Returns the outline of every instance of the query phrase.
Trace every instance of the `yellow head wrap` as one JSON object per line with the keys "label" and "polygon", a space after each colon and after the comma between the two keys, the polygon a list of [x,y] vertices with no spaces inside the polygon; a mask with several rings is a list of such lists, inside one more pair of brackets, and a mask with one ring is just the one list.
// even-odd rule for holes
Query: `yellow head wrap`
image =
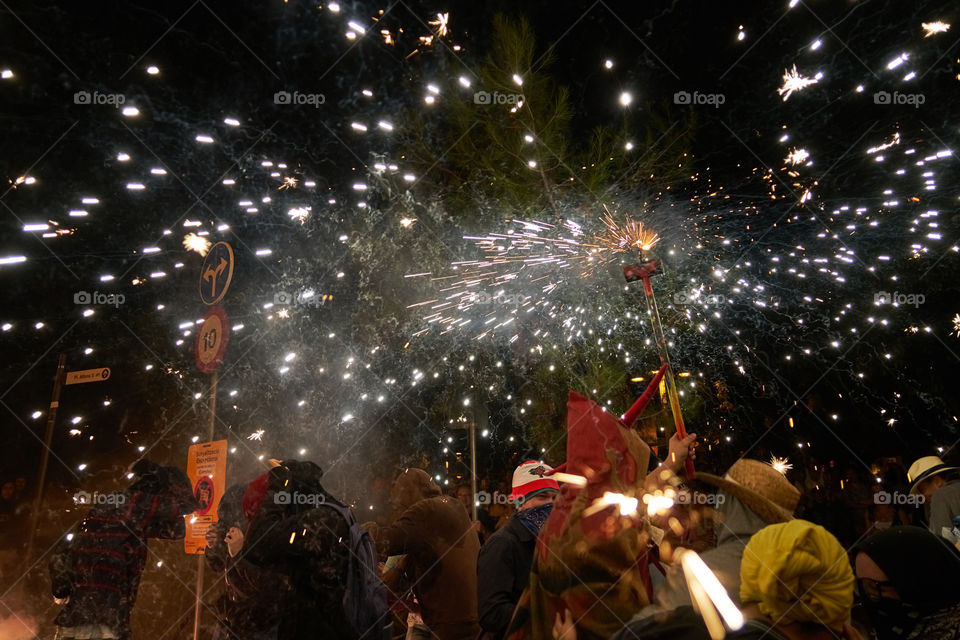
{"label": "yellow head wrap", "polygon": [[746,545],[741,564],[741,600],[744,604],[757,603],[761,612],[777,623],[806,622],[825,625],[839,631],[849,619],[853,604],[855,579],[846,553],[836,538],[821,526],[802,520],[793,520],[785,523],[770,525],[756,533]]}

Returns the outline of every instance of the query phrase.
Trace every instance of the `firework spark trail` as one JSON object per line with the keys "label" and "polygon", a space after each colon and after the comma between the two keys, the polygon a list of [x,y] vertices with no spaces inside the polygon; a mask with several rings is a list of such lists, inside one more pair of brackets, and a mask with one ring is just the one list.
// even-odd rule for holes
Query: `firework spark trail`
{"label": "firework spark trail", "polygon": [[[451,267],[461,271],[457,280],[445,283],[438,293],[445,294],[444,300],[429,308],[436,312],[454,309],[463,313],[472,307],[491,301],[512,302],[517,309],[533,310],[534,306],[553,307],[549,299],[534,303],[530,295],[508,294],[506,288],[521,282],[537,284],[541,294],[550,295],[565,281],[564,270],[577,266],[576,278],[590,278],[601,267],[617,259],[626,252],[645,251],[651,249],[659,239],[658,235],[638,221],[626,217],[623,224],[618,223],[608,208],[599,220],[603,228],[589,237],[579,222],[565,220],[560,226],[537,220],[508,220],[507,224],[517,227],[502,233],[493,232],[482,236],[463,236],[486,254],[482,259],[451,262]],[[447,326],[443,333],[471,324],[456,316],[445,316],[435,313],[423,320]],[[447,281],[458,276],[445,275],[431,278],[433,282]],[[513,318],[495,325],[494,329],[509,325]],[[496,320],[496,315],[491,313],[487,323]],[[408,307],[424,306],[425,302],[418,302]],[[407,274],[407,278],[431,274]],[[491,329],[485,329],[480,335],[489,335]],[[549,313],[555,315],[555,307]]]}

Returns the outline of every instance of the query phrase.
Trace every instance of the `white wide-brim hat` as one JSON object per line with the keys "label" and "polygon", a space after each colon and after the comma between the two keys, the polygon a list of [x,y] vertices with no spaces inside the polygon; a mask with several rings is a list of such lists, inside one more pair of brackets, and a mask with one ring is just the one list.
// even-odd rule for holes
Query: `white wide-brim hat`
{"label": "white wide-brim hat", "polygon": [[908,471],[908,480],[911,484],[910,494],[917,494],[920,483],[936,475],[950,471],[958,470],[958,467],[947,466],[939,456],[925,456],[915,461],[910,467]]}

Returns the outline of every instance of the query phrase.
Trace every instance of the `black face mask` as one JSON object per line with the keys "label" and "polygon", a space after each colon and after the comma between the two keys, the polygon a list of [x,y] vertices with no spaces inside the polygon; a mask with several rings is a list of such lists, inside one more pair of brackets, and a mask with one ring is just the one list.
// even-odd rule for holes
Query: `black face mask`
{"label": "black face mask", "polygon": [[863,599],[861,603],[877,634],[879,640],[895,640],[907,637],[916,628],[921,616],[920,612],[913,606],[894,599],[882,598],[878,599]]}

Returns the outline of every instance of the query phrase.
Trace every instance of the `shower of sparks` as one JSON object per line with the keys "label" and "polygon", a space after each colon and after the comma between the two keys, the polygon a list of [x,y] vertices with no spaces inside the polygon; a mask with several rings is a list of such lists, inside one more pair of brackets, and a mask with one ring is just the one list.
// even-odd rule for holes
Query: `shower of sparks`
{"label": "shower of sparks", "polygon": [[794,165],[800,164],[806,161],[810,155],[806,149],[792,149],[785,160],[786,163]]}
{"label": "shower of sparks", "polygon": [[207,239],[194,233],[190,233],[185,236],[183,240],[183,245],[185,249],[199,253],[202,257],[206,255],[212,243]]}
{"label": "shower of sparks", "polygon": [[437,35],[440,37],[445,37],[448,33],[448,27],[449,13],[437,13],[437,19],[429,22],[429,24],[437,28]]}
{"label": "shower of sparks", "polygon": [[[561,318],[561,306],[549,295],[564,283],[592,277],[598,269],[618,259],[625,253],[635,254],[652,249],[659,240],[658,235],[638,221],[627,217],[619,224],[605,206],[604,215],[598,219],[603,227],[588,233],[581,224],[569,219],[557,225],[537,220],[509,220],[507,231],[478,236],[464,236],[485,253],[482,259],[453,262],[451,274],[439,275],[429,273],[407,274],[407,277],[430,276],[431,281],[439,284],[441,297],[412,304],[408,308],[426,307],[430,313],[423,318],[429,326],[413,334],[417,336],[435,327],[446,333],[452,331],[476,331],[475,339],[481,339],[504,327],[514,333],[520,314],[536,310],[563,323],[562,332],[570,339],[592,330],[574,317]],[[539,293],[535,296],[522,289],[527,285],[533,285]],[[483,316],[482,321],[465,312],[471,310]]]}
{"label": "shower of sparks", "polygon": [[952,318],[953,324],[953,332],[956,337],[960,337],[960,312]]}
{"label": "shower of sparks", "polygon": [[264,435],[265,431],[264,429],[258,429],[249,435],[247,439],[253,441],[253,440],[260,441],[262,440],[262,436]]}
{"label": "shower of sparks", "polygon": [[938,33],[943,33],[949,30],[951,25],[938,20],[938,21],[927,23],[922,23],[922,27],[925,31],[925,37],[929,37]]}
{"label": "shower of sparks", "polygon": [[773,469],[786,476],[787,471],[792,469],[793,465],[789,463],[789,458],[782,458],[775,456],[771,456],[770,464]]}
{"label": "shower of sparks", "polygon": [[418,219],[405,217],[400,220],[401,227],[402,226],[405,228],[410,228]]}
{"label": "shower of sparks", "polygon": [[818,78],[815,77],[811,78],[805,77],[798,73],[795,64],[792,69],[786,70],[783,76],[783,86],[778,89],[778,93],[783,97],[783,101],[787,101],[794,91],[800,91],[808,86],[818,82]]}
{"label": "shower of sparks", "polygon": [[623,226],[618,225],[609,211],[605,209],[603,220],[608,232],[599,238],[599,243],[603,249],[614,253],[621,252],[631,249],[645,251],[649,251],[659,241],[659,236],[651,230],[645,229],[642,222],[626,219]]}
{"label": "shower of sparks", "polygon": [[298,182],[297,178],[290,176],[286,176],[288,177],[284,177],[283,182],[277,190],[282,190],[292,188],[297,186]]}

